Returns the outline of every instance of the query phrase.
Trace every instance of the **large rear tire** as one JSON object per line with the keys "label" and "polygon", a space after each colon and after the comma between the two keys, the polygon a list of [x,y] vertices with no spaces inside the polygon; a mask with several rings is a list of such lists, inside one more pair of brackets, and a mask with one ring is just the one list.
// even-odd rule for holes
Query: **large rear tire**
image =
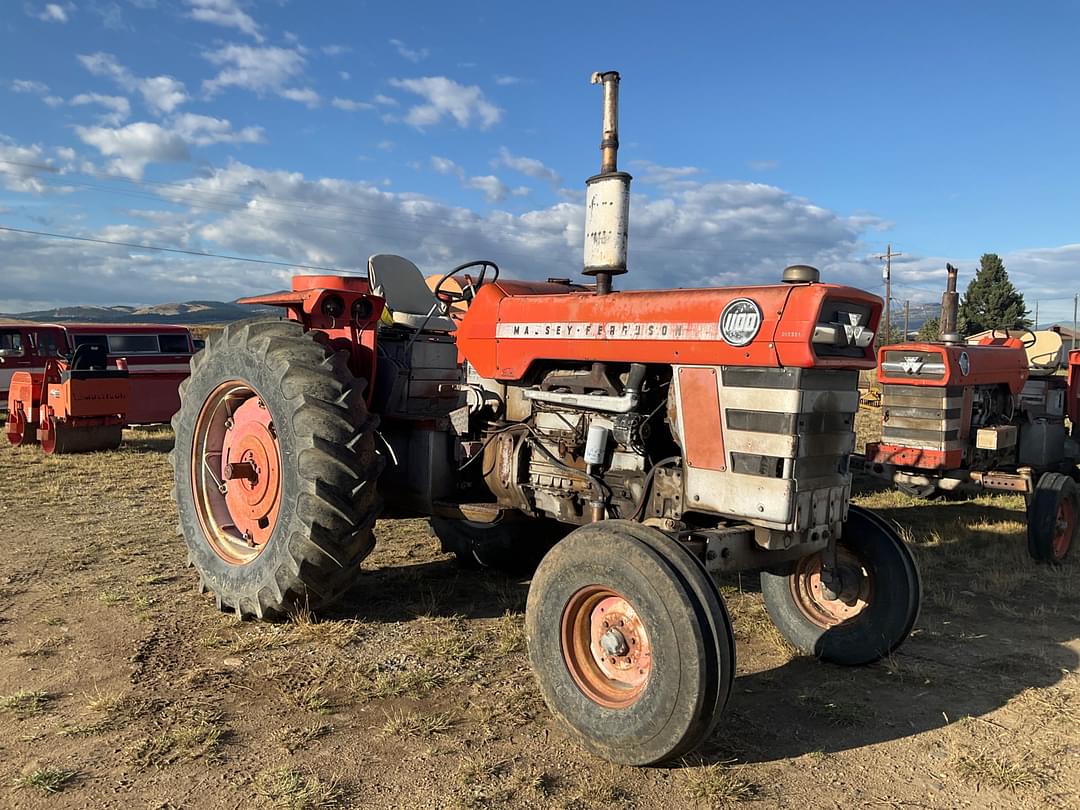
{"label": "large rear tire", "polygon": [[1029,555],[1035,560],[1056,565],[1063,563],[1080,534],[1080,494],[1074,480],[1060,473],[1045,473],[1038,480],[1028,512],[1028,529],[1027,534]]}
{"label": "large rear tire", "polygon": [[734,667],[730,625],[725,612],[705,594],[696,570],[658,538],[641,539],[649,529],[624,525],[625,521],[603,521],[574,530],[542,560],[530,588],[526,613],[526,628],[531,664],[548,708],[591,752],[616,763],[646,765],[682,757],[700,745],[709,736],[725,704]]}
{"label": "large rear tire", "polygon": [[191,376],[180,385],[181,408],[172,421],[177,440],[170,457],[175,473],[174,494],[190,562],[199,573],[201,590],[213,592],[220,608],[256,618],[284,614],[301,605],[317,610],[331,603],[354,582],[360,563],[374,547],[372,528],[379,506],[374,484],[382,465],[374,444],[375,419],[367,414],[361,386],[347,367],[347,354],[331,350],[320,333],[305,332],[299,323],[287,321],[249,321],[229,325],[207,348],[192,357]]}
{"label": "large rear tire", "polygon": [[822,557],[820,553],[799,560],[789,575],[779,575],[761,572],[761,588],[767,612],[780,633],[802,653],[833,663],[851,666],[871,663],[888,655],[900,646],[910,633],[918,616],[921,602],[921,582],[915,561],[897,532],[886,522],[865,509],[852,505],[836,553],[843,589],[836,599],[829,599],[821,581]]}

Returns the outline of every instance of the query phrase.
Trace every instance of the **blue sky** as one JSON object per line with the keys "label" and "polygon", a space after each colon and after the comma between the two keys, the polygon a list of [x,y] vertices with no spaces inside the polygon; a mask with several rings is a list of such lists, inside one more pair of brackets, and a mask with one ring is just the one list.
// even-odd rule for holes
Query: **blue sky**
{"label": "blue sky", "polygon": [[[582,181],[598,167],[600,92],[587,81],[593,70],[618,69],[623,73],[621,166],[634,174],[629,265],[624,287],[771,282],[787,262],[805,261],[820,265],[828,278],[880,290],[880,264],[871,258],[890,241],[906,255],[894,265],[898,299],[934,300],[948,258],[969,274],[982,251],[1000,252],[1020,287],[1052,317],[1063,317],[1080,282],[1078,178],[1078,6],[1059,3],[896,3],[582,4],[289,2],[285,0],[4,0],[0,26],[0,162],[0,225],[358,270],[371,252],[400,251],[431,272],[483,254],[519,276],[575,275],[580,264]],[[0,311],[69,303],[137,303],[234,297],[284,286],[289,270],[0,233]]]}

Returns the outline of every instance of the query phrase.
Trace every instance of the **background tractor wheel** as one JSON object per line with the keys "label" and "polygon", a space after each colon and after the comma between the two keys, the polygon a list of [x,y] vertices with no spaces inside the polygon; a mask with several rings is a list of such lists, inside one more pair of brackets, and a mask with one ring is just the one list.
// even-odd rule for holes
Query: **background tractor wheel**
{"label": "background tractor wheel", "polygon": [[180,385],[182,407],[172,421],[177,440],[170,458],[175,471],[174,493],[190,561],[200,575],[200,589],[212,591],[220,607],[244,616],[280,615],[299,605],[317,609],[332,602],[354,582],[359,565],[375,545],[371,528],[379,508],[374,484],[382,465],[373,445],[376,420],[367,414],[361,387],[348,369],[346,353],[330,350],[321,334],[304,331],[298,323],[287,321],[250,321],[230,324],[212,344],[192,358],[191,376]]}
{"label": "background tractor wheel", "polygon": [[732,659],[730,624],[724,611],[711,612],[698,575],[671,551],[657,552],[654,537],[645,543],[621,521],[603,521],[574,530],[543,559],[531,583],[526,612],[526,630],[531,664],[548,708],[594,753],[618,764],[647,765],[682,756],[702,743],[710,733],[726,699]]}
{"label": "background tractor wheel", "polygon": [[50,428],[41,439],[42,450],[47,454],[66,454],[114,450],[122,444],[123,430],[122,425],[116,425],[85,427],[75,427],[50,419]]}
{"label": "background tractor wheel", "polygon": [[866,510],[851,505],[842,538],[837,542],[837,565],[841,573],[843,588],[837,599],[826,599],[821,582],[821,553],[798,560],[792,573],[785,576],[761,572],[761,588],[768,614],[782,635],[801,652],[835,664],[858,665],[870,663],[888,655],[907,638],[917,618],[921,601],[921,583],[914,559],[895,530],[886,522]]}
{"label": "background tractor wheel", "polygon": [[528,575],[535,571],[541,560],[556,543],[568,534],[572,527],[548,519],[483,523],[465,520],[432,517],[429,521],[432,532],[440,541],[442,550],[455,554],[460,565],[468,569],[490,568],[514,575]]}
{"label": "background tractor wheel", "polygon": [[33,419],[28,419],[21,408],[8,411],[5,429],[10,444],[14,446],[37,443],[37,427]]}
{"label": "background tractor wheel", "polygon": [[1031,557],[1037,561],[1059,564],[1065,560],[1080,531],[1080,494],[1074,481],[1067,476],[1057,473],[1045,473],[1038,479],[1028,512],[1028,550]]}

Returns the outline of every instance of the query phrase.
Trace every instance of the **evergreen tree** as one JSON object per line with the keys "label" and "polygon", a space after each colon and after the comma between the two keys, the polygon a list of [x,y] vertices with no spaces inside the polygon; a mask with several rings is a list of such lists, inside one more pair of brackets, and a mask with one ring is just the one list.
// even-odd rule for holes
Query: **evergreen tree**
{"label": "evergreen tree", "polygon": [[940,329],[940,322],[938,318],[929,318],[921,325],[917,335],[918,340],[926,342],[938,341]]}
{"label": "evergreen tree", "polygon": [[997,254],[989,253],[981,257],[979,269],[962,298],[959,309],[959,330],[961,334],[969,335],[991,329],[1014,329],[1027,327],[1030,323],[1022,294],[1014,286],[1009,279],[1005,266]]}

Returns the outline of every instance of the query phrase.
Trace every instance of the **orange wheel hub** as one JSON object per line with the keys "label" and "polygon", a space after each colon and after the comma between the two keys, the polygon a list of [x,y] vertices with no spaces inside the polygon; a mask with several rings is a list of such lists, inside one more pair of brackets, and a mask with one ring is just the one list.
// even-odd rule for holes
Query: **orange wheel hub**
{"label": "orange wheel hub", "polygon": [[281,451],[270,412],[257,392],[244,381],[234,380],[222,384],[209,394],[200,411],[194,429],[191,464],[192,486],[197,515],[206,540],[218,556],[232,565],[244,565],[256,558],[271,539],[280,509],[282,494],[282,474]]}
{"label": "orange wheel hub", "polygon": [[842,547],[836,549],[836,565],[845,588],[834,600],[828,597],[822,582],[822,559],[819,553],[799,561],[795,572],[789,579],[795,603],[807,618],[820,627],[829,628],[855,620],[870,605],[873,594],[873,583],[869,573],[854,554]]}
{"label": "orange wheel hub", "polygon": [[652,648],[644,622],[631,603],[621,594],[605,586],[592,585],[575,592],[563,609],[561,628],[563,657],[569,673],[581,691],[592,701],[607,708],[625,708],[638,700],[646,688],[652,669]]}
{"label": "orange wheel hub", "polygon": [[221,459],[221,478],[226,487],[225,501],[237,529],[243,537],[258,546],[265,544],[272,532],[280,501],[280,467],[278,451],[271,416],[260,399],[252,396],[236,409],[224,438]]}

